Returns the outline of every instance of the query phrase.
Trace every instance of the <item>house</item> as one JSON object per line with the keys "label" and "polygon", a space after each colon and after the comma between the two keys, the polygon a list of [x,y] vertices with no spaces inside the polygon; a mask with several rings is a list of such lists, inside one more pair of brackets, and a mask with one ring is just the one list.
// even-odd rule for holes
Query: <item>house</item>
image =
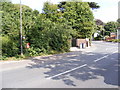
{"label": "house", "polygon": [[106,37],[105,39],[106,41],[114,39],[117,39],[117,33],[112,33],[114,32],[110,33],[110,37]]}

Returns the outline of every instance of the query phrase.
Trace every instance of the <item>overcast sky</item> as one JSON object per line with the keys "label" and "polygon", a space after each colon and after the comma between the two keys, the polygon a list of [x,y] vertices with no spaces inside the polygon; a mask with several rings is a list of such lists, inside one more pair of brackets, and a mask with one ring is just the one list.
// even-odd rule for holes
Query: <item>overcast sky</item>
{"label": "overcast sky", "polygon": [[[98,3],[99,6],[100,4],[100,8],[96,10],[93,11],[94,15],[96,19],[100,19],[104,22],[112,21],[116,21],[118,17],[118,3],[120,0],[82,0],[84,1],[88,1],[92,2],[90,1]],[[61,1],[64,1],[62,0],[21,0],[22,2],[22,4],[24,4],[32,8],[32,9],[36,9],[41,12],[42,12],[43,5],[45,1],[49,1],[53,3],[57,3]],[[21,1],[19,0],[12,0],[13,3],[18,3]]]}

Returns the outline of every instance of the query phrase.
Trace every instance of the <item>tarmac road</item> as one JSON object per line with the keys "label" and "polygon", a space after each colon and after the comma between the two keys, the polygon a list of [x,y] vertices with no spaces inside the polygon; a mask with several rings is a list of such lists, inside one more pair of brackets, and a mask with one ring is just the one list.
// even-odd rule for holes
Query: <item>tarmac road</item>
{"label": "tarmac road", "polygon": [[[113,43],[98,41],[93,41],[93,46],[90,48],[85,49],[80,51],[76,51],[63,54],[46,56],[47,57],[38,57],[28,60],[12,62],[6,62],[2,63],[2,72],[2,88],[117,88],[118,86],[118,67],[120,67],[118,64],[118,45],[117,43]],[[1,65],[1,61],[0,63]]]}

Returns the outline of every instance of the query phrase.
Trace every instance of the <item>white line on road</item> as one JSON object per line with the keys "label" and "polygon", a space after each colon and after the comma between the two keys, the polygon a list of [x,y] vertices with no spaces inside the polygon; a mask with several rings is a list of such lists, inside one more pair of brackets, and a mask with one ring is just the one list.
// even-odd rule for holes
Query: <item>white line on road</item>
{"label": "white line on road", "polygon": [[59,76],[73,71],[81,68],[87,66],[87,64],[85,64],[83,65],[72,69],[59,74],[49,77],[46,79],[51,79]]}
{"label": "white line on road", "polygon": [[110,55],[106,55],[102,57],[95,60],[93,61],[95,62],[99,61],[109,56]]}
{"label": "white line on road", "polygon": [[[60,73],[56,75],[49,77],[46,79],[51,79],[62,75],[65,74],[66,74],[73,71],[81,68],[87,66],[87,64],[83,64],[85,65],[82,65],[78,67],[72,69],[64,72],[62,73]],[[93,61],[95,62],[99,61],[113,54],[119,52],[117,51],[113,52],[112,54],[103,56],[104,57],[99,58]]]}
{"label": "white line on road", "polygon": [[97,62],[113,54],[119,52],[117,51],[113,52],[112,54],[103,56],[104,57],[99,58],[93,61],[96,62]]}

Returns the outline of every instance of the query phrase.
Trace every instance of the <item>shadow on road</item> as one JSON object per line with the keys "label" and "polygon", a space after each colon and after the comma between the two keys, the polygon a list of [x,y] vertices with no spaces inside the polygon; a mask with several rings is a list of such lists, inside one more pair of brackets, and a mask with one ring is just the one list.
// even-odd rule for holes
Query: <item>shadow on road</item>
{"label": "shadow on road", "polygon": [[[98,58],[96,57],[101,57],[105,55],[106,54],[94,53],[89,53],[81,54],[81,52],[72,52],[68,53],[62,54],[50,56],[37,58],[38,59],[33,59],[34,64],[30,63],[26,68],[32,69],[35,68],[44,68],[51,69],[48,71],[43,73],[47,76],[44,78],[47,78],[56,75],[60,73],[62,73],[68,70],[70,70],[79,66],[84,65],[82,64],[86,64],[88,65],[84,67],[63,75],[61,75],[57,77],[51,78],[54,80],[61,80],[67,85],[73,86],[77,86],[73,79],[85,81],[92,79],[96,79],[97,80],[101,75],[104,79],[104,83],[111,85],[119,86],[118,85],[118,66],[119,68],[118,63],[118,53],[115,53],[104,59],[100,61],[96,62],[93,61],[96,59]],[[120,83],[119,84],[120,86]]]}

